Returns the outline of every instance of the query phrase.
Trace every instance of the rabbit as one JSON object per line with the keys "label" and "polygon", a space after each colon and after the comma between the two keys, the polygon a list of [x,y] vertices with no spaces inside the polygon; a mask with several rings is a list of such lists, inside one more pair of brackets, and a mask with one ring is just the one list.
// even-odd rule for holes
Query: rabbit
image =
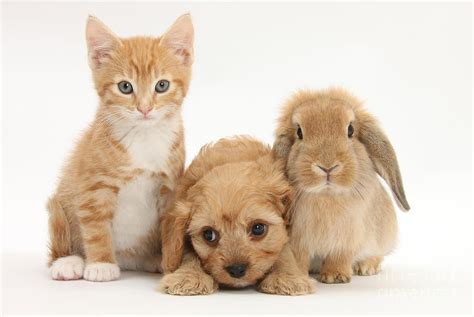
{"label": "rabbit", "polygon": [[373,116],[364,109],[361,102],[345,90],[338,88],[332,88],[321,91],[299,91],[286,102],[279,117],[275,143],[272,150],[275,158],[283,161],[288,179],[294,188],[296,196],[290,210],[290,243],[299,266],[305,272],[318,273],[317,278],[322,283],[349,283],[353,274],[362,275],[374,275],[380,271],[383,258],[393,250],[397,241],[398,228],[396,214],[390,197],[379,180],[378,174],[387,182],[400,209],[407,212],[410,208],[405,195],[395,151]]}

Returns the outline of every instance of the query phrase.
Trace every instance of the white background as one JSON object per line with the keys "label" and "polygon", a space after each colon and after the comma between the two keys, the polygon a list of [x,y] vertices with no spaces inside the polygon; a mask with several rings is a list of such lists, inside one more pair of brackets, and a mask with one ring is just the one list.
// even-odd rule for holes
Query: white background
{"label": "white background", "polygon": [[[3,85],[2,112],[3,192],[2,311],[8,313],[156,313],[160,312],[215,313],[318,313],[471,312],[471,260],[472,248],[471,159],[472,13],[470,4],[374,4],[206,3],[141,3],[23,4],[3,3],[2,22]],[[192,14],[196,32],[196,60],[190,92],[184,104],[187,158],[188,163],[203,144],[221,137],[245,133],[272,143],[276,117],[283,101],[298,88],[324,88],[331,85],[344,86],[364,100],[369,110],[378,117],[397,151],[408,199],[413,209],[408,214],[398,212],[401,231],[399,247],[385,262],[381,276],[355,278],[348,285],[317,285],[318,294],[294,298],[258,294],[251,289],[233,291],[222,290],[215,296],[185,298],[168,296],[153,292],[160,275],[125,273],[119,281],[103,284],[51,281],[46,267],[47,219],[45,201],[54,190],[61,165],[82,131],[93,118],[97,102],[87,63],[84,31],[87,14],[96,15],[121,36],[159,35],[180,15],[188,11]]]}

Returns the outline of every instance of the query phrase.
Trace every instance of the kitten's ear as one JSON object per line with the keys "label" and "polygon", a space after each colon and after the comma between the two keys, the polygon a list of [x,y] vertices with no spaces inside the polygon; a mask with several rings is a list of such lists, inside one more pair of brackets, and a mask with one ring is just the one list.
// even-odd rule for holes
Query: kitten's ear
{"label": "kitten's ear", "polygon": [[105,59],[109,58],[112,51],[121,44],[120,39],[104,24],[100,20],[93,16],[89,16],[87,21],[86,32],[86,38],[88,49],[89,65],[93,71],[101,66]]}
{"label": "kitten's ear", "polygon": [[174,23],[165,33],[161,38],[160,45],[164,47],[173,51],[173,52],[179,59],[184,65],[190,66],[193,62],[194,55],[193,57],[194,30],[190,13],[180,16]]}

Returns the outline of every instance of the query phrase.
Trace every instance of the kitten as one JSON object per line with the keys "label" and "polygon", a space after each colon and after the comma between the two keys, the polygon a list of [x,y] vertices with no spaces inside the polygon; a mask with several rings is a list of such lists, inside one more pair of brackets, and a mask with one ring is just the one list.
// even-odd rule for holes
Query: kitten
{"label": "kitten", "polygon": [[95,17],[89,17],[86,30],[89,63],[100,102],[94,121],[82,137],[65,167],[57,191],[48,201],[50,236],[50,262],[52,278],[59,280],[85,279],[92,281],[109,281],[119,278],[120,269],[160,272],[161,246],[158,221],[159,216],[170,200],[177,180],[183,173],[185,155],[181,105],[188,89],[193,59],[193,29],[190,14],[180,16],[161,38],[143,37],[119,38]]}

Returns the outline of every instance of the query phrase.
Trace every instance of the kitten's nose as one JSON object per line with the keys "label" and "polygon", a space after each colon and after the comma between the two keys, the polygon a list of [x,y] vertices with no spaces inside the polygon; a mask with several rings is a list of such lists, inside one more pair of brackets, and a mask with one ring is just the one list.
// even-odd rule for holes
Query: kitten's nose
{"label": "kitten's nose", "polygon": [[145,116],[147,116],[148,113],[150,113],[151,109],[150,107],[143,106],[139,106],[138,105],[137,110],[140,112]]}
{"label": "kitten's nose", "polygon": [[246,272],[247,265],[245,264],[239,263],[237,264],[232,264],[228,266],[225,267],[226,271],[228,272],[230,276],[236,278],[240,278],[244,276]]}

